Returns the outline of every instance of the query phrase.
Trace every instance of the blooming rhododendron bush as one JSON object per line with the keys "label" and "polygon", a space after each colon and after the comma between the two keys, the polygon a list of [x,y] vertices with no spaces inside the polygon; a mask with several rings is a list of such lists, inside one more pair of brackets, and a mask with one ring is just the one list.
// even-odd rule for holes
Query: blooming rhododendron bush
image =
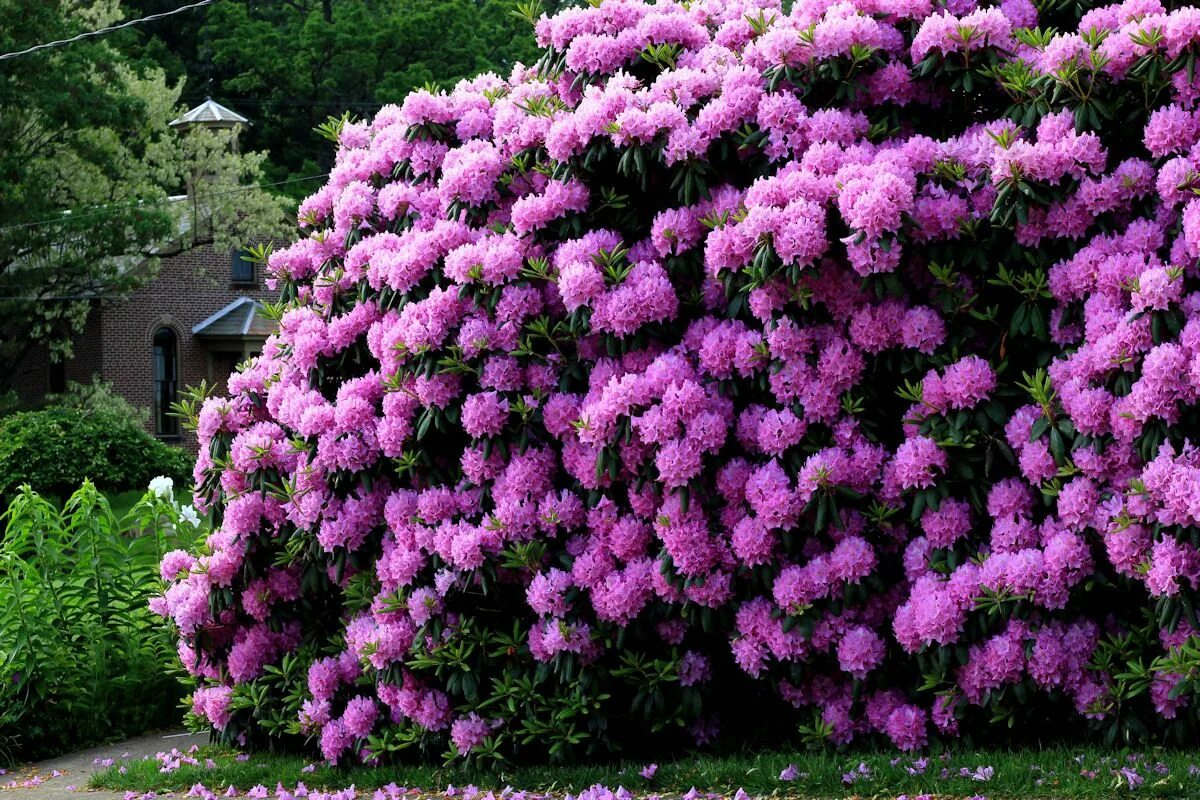
{"label": "blooming rhododendron bush", "polygon": [[764,739],[888,742],[907,751],[944,739],[1078,732],[1149,739],[1194,736],[1200,474],[1200,292],[1199,10],[1138,0],[1110,6],[905,0],[695,0],[689,3],[606,0],[536,21],[543,60],[383,108],[370,122],[335,125],[339,151],[328,184],[300,206],[303,238],[268,258],[284,299],[263,352],[198,409],[197,498],[220,523],[201,552],[168,554],[158,609],[180,632],[179,657],[195,677],[194,715],[233,741],[303,743],[335,762],[419,755],[530,759]]}

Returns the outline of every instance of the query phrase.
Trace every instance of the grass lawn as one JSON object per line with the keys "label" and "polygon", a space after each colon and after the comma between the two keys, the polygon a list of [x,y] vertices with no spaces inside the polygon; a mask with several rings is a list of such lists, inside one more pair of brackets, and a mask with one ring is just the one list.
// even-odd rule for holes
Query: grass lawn
{"label": "grass lawn", "polygon": [[[106,494],[111,509],[115,517],[119,520],[129,513],[132,508],[143,498],[146,493],[144,489],[116,493]],[[175,495],[176,501],[180,504],[190,504],[192,500],[191,489],[186,488],[176,488]]]}
{"label": "grass lawn", "polygon": [[[749,794],[801,798],[891,798],[929,794],[941,798],[985,797],[989,800],[1037,798],[1200,798],[1200,750],[1109,751],[1098,748],[1057,748],[1041,750],[950,751],[922,759],[888,753],[854,753],[808,752],[694,757],[660,763],[652,781],[639,775],[647,763],[635,761],[592,766],[518,767],[494,772],[420,765],[337,769],[319,766],[310,772],[301,772],[310,762],[298,757],[263,753],[239,757],[228,750],[205,748],[195,755],[201,763],[163,772],[155,759],[112,766],[92,777],[91,788],[143,792],[185,791],[198,782],[219,793],[232,784],[241,794],[256,785],[292,787],[302,780],[309,788],[338,789],[353,785],[366,790],[392,783],[440,794],[450,785],[499,790],[507,786],[534,792],[574,793],[598,783],[614,788],[622,785],[637,795],[686,793],[694,787],[703,793],[733,794],[741,787]],[[798,774],[793,780],[781,780],[781,773],[793,766]]]}

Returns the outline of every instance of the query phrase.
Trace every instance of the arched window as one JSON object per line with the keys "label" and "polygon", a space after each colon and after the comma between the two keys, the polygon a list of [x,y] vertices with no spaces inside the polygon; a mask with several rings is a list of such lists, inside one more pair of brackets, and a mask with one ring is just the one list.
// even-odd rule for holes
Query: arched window
{"label": "arched window", "polygon": [[167,437],[175,437],[179,435],[179,419],[170,415],[171,405],[177,401],[178,364],[178,353],[177,336],[172,328],[164,326],[156,331],[153,338],[154,368],[154,418],[156,435]]}

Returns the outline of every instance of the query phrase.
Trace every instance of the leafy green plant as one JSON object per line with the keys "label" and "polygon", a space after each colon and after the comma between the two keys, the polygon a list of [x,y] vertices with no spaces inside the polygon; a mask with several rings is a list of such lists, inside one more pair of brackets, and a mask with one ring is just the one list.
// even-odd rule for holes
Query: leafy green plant
{"label": "leafy green plant", "polygon": [[148,408],[135,406],[114,390],[111,382],[103,381],[94,375],[90,383],[67,382],[64,392],[46,395],[44,407],[56,407],[76,409],[88,413],[107,413],[123,416],[143,424],[149,421],[150,417]]}
{"label": "leafy green plant", "polygon": [[0,519],[0,735],[0,761],[39,756],[170,721],[181,692],[169,669],[175,657],[173,643],[147,607],[148,599],[162,587],[157,565],[165,552],[195,544],[202,528],[192,510],[179,508],[169,494],[150,492],[119,520],[93,484],[86,481],[62,506],[23,485]]}
{"label": "leafy green plant", "polygon": [[190,457],[183,451],[157,440],[134,419],[126,415],[103,409],[55,407],[42,410],[17,413],[0,420],[0,501],[11,498],[20,485],[27,484],[38,493],[64,498],[86,480],[105,491],[123,491],[144,487],[155,475],[165,475],[177,480],[186,480],[190,473]]}

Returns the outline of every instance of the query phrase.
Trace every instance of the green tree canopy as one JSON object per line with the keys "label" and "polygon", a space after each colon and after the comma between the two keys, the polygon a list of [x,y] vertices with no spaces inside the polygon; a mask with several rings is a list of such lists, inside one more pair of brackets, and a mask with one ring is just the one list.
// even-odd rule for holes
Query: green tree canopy
{"label": "green tree canopy", "polygon": [[[209,95],[252,118],[253,125],[243,138],[247,146],[271,153],[266,169],[271,181],[292,181],[280,189],[296,199],[308,195],[320,182],[302,179],[328,171],[333,150],[312,130],[328,118],[348,111],[360,118],[372,115],[383,104],[400,101],[412,89],[432,82],[444,86],[488,70],[507,75],[516,62],[531,63],[537,54],[528,23],[515,16],[517,0],[295,0],[267,3],[244,0],[226,0],[182,16],[178,24],[151,27],[152,36],[126,49],[163,66],[170,75],[188,75],[184,98],[191,103]],[[145,14],[168,10],[173,4],[162,0],[143,0],[129,4]],[[544,4],[551,10],[567,3],[562,0]]]}
{"label": "green tree canopy", "polygon": [[[239,154],[230,146],[229,135],[194,129],[181,136],[167,124],[185,109],[179,103],[183,81],[169,81],[163,69],[122,54],[119,37],[85,40],[0,61],[0,187],[0,384],[33,343],[47,343],[55,355],[67,354],[93,303],[123,296],[154,274],[154,257],[171,249],[207,243],[228,247],[285,231],[285,203],[262,189],[264,154]],[[7,52],[93,30],[129,16],[116,2],[84,4],[38,0],[0,0],[1,18],[23,20],[20,26],[0,27],[0,51]],[[195,190],[187,203],[175,200],[191,183]]]}
{"label": "green tree canopy", "polygon": [[[67,354],[95,299],[121,297],[153,275],[154,255],[208,241],[224,246],[279,233],[284,210],[315,189],[331,165],[332,149],[314,129],[332,115],[369,116],[383,104],[400,101],[412,88],[432,83],[445,86],[487,70],[507,74],[516,62],[532,63],[536,50],[528,24],[517,16],[518,0],[225,0],[166,19],[0,62],[0,133],[7,142],[0,161],[0,376],[7,376],[32,343],[47,342],[55,355]],[[0,51],[11,52],[124,20],[177,9],[177,0],[0,0],[0,15],[23,22],[0,30]],[[195,130],[182,137],[167,126],[183,110],[210,95],[250,118],[252,125],[239,133],[242,154],[232,152],[225,137]],[[190,176],[203,175],[189,204],[169,200],[185,191]],[[572,0],[551,0],[543,5],[551,12]]]}

